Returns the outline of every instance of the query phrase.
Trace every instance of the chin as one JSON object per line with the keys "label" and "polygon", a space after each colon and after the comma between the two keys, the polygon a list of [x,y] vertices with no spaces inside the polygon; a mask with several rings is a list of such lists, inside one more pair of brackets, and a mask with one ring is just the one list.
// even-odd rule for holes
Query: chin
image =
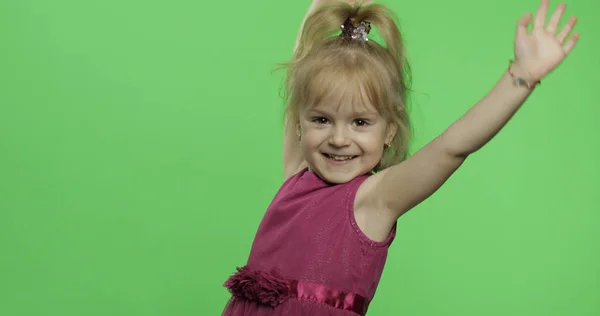
{"label": "chin", "polygon": [[350,182],[353,179],[358,175],[350,174],[348,173],[342,174],[335,172],[321,172],[317,174],[325,181],[332,184],[342,184]]}

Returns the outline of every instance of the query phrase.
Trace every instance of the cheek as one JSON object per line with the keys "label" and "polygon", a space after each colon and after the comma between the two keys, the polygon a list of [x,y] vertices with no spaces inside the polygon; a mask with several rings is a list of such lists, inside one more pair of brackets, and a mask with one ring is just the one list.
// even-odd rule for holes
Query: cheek
{"label": "cheek", "polygon": [[314,130],[305,130],[305,132],[302,136],[301,142],[301,146],[306,149],[310,149],[319,146],[322,142],[323,137],[322,134],[324,133],[320,133],[318,132],[320,131],[312,129]]}
{"label": "cheek", "polygon": [[325,138],[327,137],[329,131],[328,128],[324,127],[317,127],[311,126],[313,127],[307,127],[304,129],[303,136],[304,137],[309,141],[321,141]]}
{"label": "cheek", "polygon": [[363,147],[365,151],[376,152],[383,148],[384,140],[384,139],[380,133],[367,133],[369,134],[365,134],[359,135],[358,139],[361,145],[361,147]]}

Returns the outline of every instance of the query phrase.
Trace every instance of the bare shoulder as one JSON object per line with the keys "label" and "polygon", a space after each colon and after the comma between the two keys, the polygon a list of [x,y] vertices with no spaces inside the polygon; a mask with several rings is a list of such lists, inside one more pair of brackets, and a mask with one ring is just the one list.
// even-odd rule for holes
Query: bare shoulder
{"label": "bare shoulder", "polygon": [[467,156],[457,155],[445,149],[442,141],[438,138],[429,143],[412,156],[400,163],[381,171],[365,180],[357,192],[355,200],[355,216],[359,225],[368,236],[379,238],[391,228],[398,218],[422,202],[439,189],[462,164]]}
{"label": "bare shoulder", "polygon": [[366,236],[375,241],[384,241],[388,236],[391,230],[396,223],[397,217],[391,215],[391,213],[385,209],[386,205],[381,200],[376,198],[377,194],[373,194],[378,190],[382,177],[386,170],[383,170],[367,178],[359,187],[356,194],[354,202],[354,213],[355,219],[360,229]]}

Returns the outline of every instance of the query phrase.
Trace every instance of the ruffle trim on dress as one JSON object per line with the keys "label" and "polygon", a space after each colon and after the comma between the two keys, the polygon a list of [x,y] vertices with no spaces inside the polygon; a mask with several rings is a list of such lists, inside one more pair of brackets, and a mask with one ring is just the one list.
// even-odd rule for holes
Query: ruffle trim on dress
{"label": "ruffle trim on dress", "polygon": [[255,302],[264,306],[276,307],[291,299],[316,302],[324,304],[339,309],[353,312],[359,315],[365,315],[371,300],[356,293],[343,291],[336,289],[329,288],[323,285],[304,281],[287,279],[283,277],[276,272],[269,272],[253,270],[246,266],[237,268],[237,272],[230,277],[224,284],[233,297]]}
{"label": "ruffle trim on dress", "polygon": [[275,307],[281,304],[290,297],[290,287],[291,283],[275,273],[269,273],[261,271],[254,271],[245,266],[236,268],[238,272],[234,274],[226,281],[224,285],[233,296],[253,301],[270,306]]}

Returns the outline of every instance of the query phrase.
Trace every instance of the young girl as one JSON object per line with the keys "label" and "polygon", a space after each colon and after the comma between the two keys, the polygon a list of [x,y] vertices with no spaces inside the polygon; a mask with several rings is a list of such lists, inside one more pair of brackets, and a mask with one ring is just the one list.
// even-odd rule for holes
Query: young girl
{"label": "young girl", "polygon": [[[527,31],[532,18],[529,13],[518,21],[515,42],[515,57],[492,90],[470,110],[440,135],[408,159],[407,154],[410,127],[406,104],[410,80],[410,67],[405,61],[401,35],[390,11],[381,4],[356,5],[350,0],[346,3],[326,3],[314,2],[301,30],[296,50],[287,67],[287,116],[284,146],[284,171],[286,179],[267,210],[257,232],[247,264],[239,269],[224,284],[232,294],[223,315],[365,315],[378,285],[386,259],[388,248],[394,238],[397,219],[433,193],[458,169],[468,156],[482,147],[509,121],[543,77],[561,63],[574,47],[579,35],[575,34],[567,41],[577,19],[571,18],[561,30],[556,30],[566,6],[561,3],[547,23],[548,0],[542,0],[533,23],[533,30]],[[383,41],[379,43],[369,38],[372,25],[377,28]]]}

